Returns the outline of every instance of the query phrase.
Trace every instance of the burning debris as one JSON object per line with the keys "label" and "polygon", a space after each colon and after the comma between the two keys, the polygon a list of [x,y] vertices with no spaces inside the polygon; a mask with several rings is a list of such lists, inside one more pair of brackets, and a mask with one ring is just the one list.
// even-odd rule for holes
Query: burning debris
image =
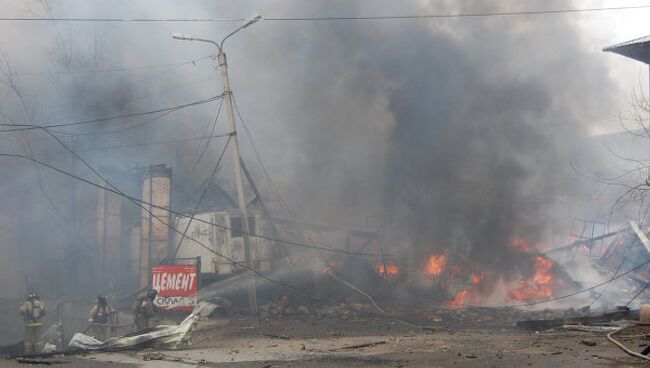
{"label": "burning debris", "polygon": [[446,263],[446,255],[431,255],[428,260],[426,266],[425,273],[430,276],[439,277],[442,273],[445,267]]}
{"label": "burning debris", "polygon": [[375,267],[375,269],[378,274],[387,279],[392,278],[398,275],[400,270],[398,266],[393,264],[380,264]]}
{"label": "burning debris", "polygon": [[514,300],[521,301],[539,298],[551,298],[554,292],[552,270],[554,263],[551,259],[546,258],[542,256],[535,256],[534,261],[534,272],[532,277],[520,279],[518,283],[518,287],[514,290],[508,292],[509,297]]}
{"label": "burning debris", "polygon": [[[483,12],[488,5],[466,1],[418,2],[406,6],[413,16],[365,16],[366,9],[389,14],[396,4],[380,1],[261,4],[271,14],[314,14],[313,18],[267,18],[276,24],[291,21],[292,26],[257,31],[266,23],[260,15],[248,18],[217,41],[175,33],[172,39],[129,28],[184,22],[205,35],[223,32],[238,19],[145,19],[150,11],[211,14],[248,12],[249,1],[223,7],[204,4],[134,8],[146,16],[100,18],[118,10],[99,4],[77,7],[49,1],[29,2],[27,11],[40,17],[24,19],[1,18],[7,34],[21,35],[0,46],[0,76],[3,159],[30,162],[29,168],[8,162],[0,187],[4,199],[0,222],[4,288],[13,294],[43,289],[43,299],[68,298],[68,305],[56,301],[41,309],[27,303],[19,320],[12,304],[23,295],[10,295],[1,306],[12,312],[12,337],[25,327],[25,345],[40,351],[40,325],[57,320],[49,336],[63,346],[64,331],[82,331],[88,321],[96,338],[77,332],[69,344],[76,351],[136,350],[145,347],[174,350],[189,348],[199,320],[218,308],[212,301],[224,298],[218,318],[206,322],[207,341],[248,316],[246,331],[263,329],[277,321],[325,327],[328,337],[344,339],[352,322],[360,326],[358,335],[386,334],[387,330],[424,333],[479,326],[552,325],[595,314],[623,299],[631,307],[644,300],[650,277],[643,260],[650,257],[647,227],[633,222],[628,229],[600,238],[599,253],[594,238],[577,240],[570,257],[555,257],[547,248],[564,234],[566,218],[596,211],[593,186],[565,169],[571,163],[589,163],[593,172],[612,172],[598,155],[591,136],[604,122],[585,121],[584,112],[609,117],[617,99],[608,92],[618,87],[575,22],[557,14],[579,12],[575,9],[539,11],[546,17],[517,17],[533,11],[517,10],[503,23],[505,13],[523,5],[511,0],[494,3],[491,12]],[[298,345],[301,353],[398,347],[398,338],[330,344],[341,348],[312,349],[287,330],[259,335]],[[132,322],[117,323],[117,309],[94,307],[88,320],[85,302],[105,293],[133,312],[137,333],[123,334]],[[217,48],[184,60],[173,60],[190,50],[189,41]],[[52,38],[16,29],[30,24],[56,28]],[[227,59],[236,32],[246,33],[255,47],[236,47]],[[619,46],[637,58],[647,39]],[[223,91],[202,83],[216,78],[213,67],[222,73]],[[179,324],[148,325],[157,313]],[[231,90],[227,60],[236,65],[232,78],[241,89]],[[222,159],[227,151],[234,159],[223,161],[235,174],[222,175]],[[27,69],[57,71],[49,79]],[[410,22],[417,18],[445,18],[444,22]],[[385,18],[399,18],[399,26],[383,26]],[[149,289],[146,297],[129,306],[138,292]],[[463,351],[457,356],[475,360],[481,355]],[[244,162],[251,156],[257,161],[250,173]],[[155,352],[144,359],[175,359]],[[557,46],[540,55],[540,44]],[[317,20],[321,26],[292,29]],[[102,35],[102,27],[123,24]],[[87,24],[97,24],[93,32],[82,31]],[[278,121],[268,130],[267,116]],[[250,131],[242,116],[251,116]],[[286,52],[307,44],[292,56]],[[135,59],[139,65],[117,65]]]}
{"label": "burning debris", "polygon": [[[432,306],[443,306],[456,307],[501,304],[505,305],[539,301],[577,290],[580,286],[554,260],[543,255],[523,240],[517,240],[513,249],[521,253],[522,262],[520,269],[517,273],[504,274],[498,270],[490,269],[473,262],[465,262],[445,254],[431,254],[421,266],[417,266],[417,262],[403,260],[399,263],[395,260],[375,265],[375,273],[387,281],[389,288],[400,288],[409,293],[426,296]],[[331,270],[346,276],[346,269],[334,268]],[[366,285],[373,284],[366,281]]]}

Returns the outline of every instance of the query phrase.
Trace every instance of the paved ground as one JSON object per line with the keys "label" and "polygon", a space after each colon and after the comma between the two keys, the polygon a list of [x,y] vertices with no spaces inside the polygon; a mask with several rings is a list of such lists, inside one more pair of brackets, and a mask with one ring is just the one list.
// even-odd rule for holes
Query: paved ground
{"label": "paved ground", "polygon": [[[287,367],[500,367],[629,367],[645,365],[645,363],[627,355],[606,340],[603,334],[558,330],[549,330],[541,332],[519,330],[512,327],[499,328],[464,327],[455,330],[452,326],[436,331],[430,331],[406,327],[388,319],[377,318],[349,321],[335,319],[315,320],[294,318],[260,323],[254,320],[234,318],[201,322],[193,338],[193,349],[181,351],[161,351],[149,350],[119,353],[96,353],[81,357],[64,357],[69,363],[60,366],[73,367],[97,367],[118,366],[167,367],[192,366],[258,368]],[[643,341],[638,338],[624,340],[628,346],[640,351]],[[20,365],[12,361],[3,361],[0,366],[14,367]],[[588,346],[583,343],[585,339],[595,342],[596,346]],[[647,331],[637,330],[628,334],[641,335]],[[364,343],[371,346],[350,348]]]}
{"label": "paved ground", "polygon": [[[212,367],[268,368],[273,367],[515,367],[627,367],[645,364],[635,358],[629,357],[606,340],[603,334],[558,330],[540,332],[519,330],[514,328],[466,328],[462,330],[444,329],[437,331],[426,331],[403,326],[391,320],[375,318],[355,321],[325,320],[318,321],[294,319],[272,321],[259,324],[255,321],[246,319],[224,320],[211,320],[201,324],[194,337],[194,346],[191,350],[167,352],[143,351],[132,354],[98,354],[91,356],[98,361],[111,361],[150,367],[172,367],[180,364],[194,366],[201,364]],[[628,340],[628,346],[638,349],[639,341]],[[596,346],[586,346],[582,340],[594,341]],[[365,344],[375,345],[358,348],[348,347]],[[157,360],[143,360],[147,356]]]}
{"label": "paved ground", "polygon": [[[448,332],[417,334],[372,335],[366,336],[280,339],[263,336],[254,336],[215,340],[212,347],[201,347],[185,351],[165,352],[155,358],[161,360],[144,361],[144,357],[152,352],[139,352],[133,355],[119,354],[99,354],[92,356],[98,360],[137,364],[146,367],[170,367],[185,363],[194,366],[200,362],[211,367],[385,367],[449,367],[453,366],[470,367],[548,367],[552,366],[567,367],[621,367],[637,365],[638,361],[626,356],[602,337],[578,332],[534,334],[511,331],[478,331]],[[597,343],[596,347],[590,347],[580,343],[585,337]],[[345,349],[345,347],[377,342],[377,345],[361,348]]]}

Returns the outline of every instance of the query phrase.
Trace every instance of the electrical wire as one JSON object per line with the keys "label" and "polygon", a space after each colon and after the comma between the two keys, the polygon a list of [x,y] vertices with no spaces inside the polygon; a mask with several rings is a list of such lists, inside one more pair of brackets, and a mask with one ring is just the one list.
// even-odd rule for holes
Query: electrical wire
{"label": "electrical wire", "polygon": [[[174,210],[164,207],[155,205],[137,198],[96,183],[63,170],[40,160],[26,155],[6,153],[0,153],[0,157],[9,157],[25,159],[49,168],[64,175],[98,188],[120,196],[130,201],[135,201],[141,204],[150,206],[168,211],[178,217],[189,218],[189,216]],[[277,239],[263,235],[250,232],[246,232],[223,225],[198,218],[194,218],[195,221],[226,230],[235,231],[248,234],[249,236],[274,242],[284,243],[289,246],[317,249],[328,252],[337,253],[355,256],[370,257],[378,257],[379,254],[368,253],[348,251],[340,249],[318,246],[297,242],[287,240]]]}
{"label": "electrical wire", "polygon": [[634,297],[630,299],[626,305],[627,306],[628,306],[638,297],[644,292],[647,290],[650,285],[650,283],[646,283],[646,284]]}
{"label": "electrical wire", "polygon": [[[650,263],[650,259],[640,265],[633,268],[617,276],[619,270],[623,263],[622,261],[614,277],[604,282],[585,289],[580,290],[569,294],[528,303],[503,306],[478,306],[479,308],[496,309],[502,309],[524,307],[537,305],[551,302],[567,298],[587,292],[597,288],[601,286],[606,285]],[[430,328],[427,326],[417,326],[392,316],[377,304],[371,296],[356,286],[347,281],[340,278],[330,270],[326,272],[332,277],[338,281],[354,290],[368,299],[379,312],[394,319],[399,322],[413,327],[426,328]],[[259,163],[263,168],[263,164],[255,146],[252,136],[243,120],[235,101],[235,109],[248,135],[254,150],[257,154]],[[294,213],[289,209],[287,204],[280,198],[286,207],[290,215]],[[462,308],[469,308],[470,306],[459,307]],[[267,172],[264,168],[263,172]]]}
{"label": "electrical wire", "polygon": [[[414,324],[405,320],[398,318],[384,310],[374,299],[373,297],[357,286],[335,274],[332,269],[326,267],[326,273],[333,279],[355,291],[366,298],[380,314],[393,320],[399,323],[410,327],[428,330],[436,329],[434,327]],[[276,189],[271,177],[265,167],[255,143],[251,132],[246,125],[237,105],[236,100],[233,95],[234,106],[241,123],[244,127],[254,151],[259,164],[260,165],[265,176],[269,183],[269,187],[273,190],[293,220],[304,234],[306,232],[304,228],[296,219],[296,217],[286,201],[282,197]],[[314,253],[325,262],[325,260],[322,254],[314,249]],[[314,246],[314,240],[308,237],[304,237]]]}
{"label": "electrical wire", "polygon": [[[132,103],[136,101],[146,100],[153,101],[155,97],[158,97],[162,95],[175,95],[181,90],[201,84],[213,81],[218,77],[213,77],[211,78],[204,78],[172,88],[163,90],[155,93],[151,93],[143,95],[137,95],[128,100]],[[59,111],[69,108],[69,103],[61,104],[48,108],[43,109],[48,110],[48,114],[53,114]],[[85,113],[76,114],[72,116],[69,116],[61,120],[75,120],[92,116],[95,112],[83,112]],[[128,87],[136,82],[127,82],[129,83],[120,84],[121,87]]]}
{"label": "electrical wire", "polygon": [[[194,242],[212,253],[225,259],[234,264],[249,270],[262,278],[266,280],[289,288],[295,291],[313,298],[315,298],[312,294],[302,289],[287,283],[277,280],[272,279],[251,267],[235,260],[221,253],[214,250],[193,237],[186,236],[186,238]],[[100,179],[113,189],[116,193],[125,197],[125,193],[121,192],[114,184],[102,175],[91,165],[79,155],[70,148],[54,134],[43,128],[43,130],[49,134],[67,150],[78,160],[82,163],[96,175]],[[167,226],[171,230],[177,233],[182,233],[178,229],[154,214],[152,211],[142,204],[137,201],[129,199],[131,202],[145,211],[151,216],[150,220],[153,218]],[[148,206],[152,207],[153,203]]]}
{"label": "electrical wire", "polygon": [[[308,21],[342,21],[385,20],[404,20],[427,19],[493,17],[514,16],[546,15],[613,11],[647,9],[650,5],[638,5],[635,6],[597,7],[583,8],[549,9],[514,11],[469,12],[461,13],[436,13],[401,15],[350,16],[293,17],[264,17],[264,21],[273,22]],[[0,22],[38,22],[42,21],[55,22],[103,22],[118,23],[123,22],[146,23],[173,22],[242,22],[248,20],[248,18],[137,18],[114,18],[46,17],[41,18],[31,17],[0,17]]]}
{"label": "electrical wire", "polygon": [[[0,153],[0,157],[4,157],[25,159],[44,166],[62,174],[103,190],[119,195],[131,201],[135,201],[143,205],[148,205],[154,208],[159,208],[164,209],[177,216],[187,218],[188,216],[164,207],[155,205],[93,182],[87,179],[78,176],[39,160],[22,154]],[[529,303],[500,306],[465,306],[454,309],[468,308],[501,309],[517,308],[542,304],[571,297],[597,288],[615,281],[649,264],[650,264],[650,259],[631,269],[608,280],[584,289],[569,294]],[[286,244],[319,249],[324,251],[328,251],[348,254],[351,252],[326,248],[312,246],[312,245],[274,239],[249,232],[248,235],[268,240],[286,243]],[[195,239],[187,237],[192,241],[197,243],[209,251],[228,260],[229,258],[220,254],[209,247]],[[194,220],[225,229],[240,231],[226,226],[199,219]],[[249,268],[245,265],[232,260],[232,262],[247,269]],[[166,223],[161,219],[157,219],[171,228],[172,226]],[[269,279],[255,271],[254,272],[267,280]],[[362,254],[368,256],[378,256],[375,254]],[[278,281],[272,280],[276,283],[282,283]],[[180,233],[179,229],[174,230]]]}
{"label": "electrical wire", "polygon": [[[171,92],[175,92],[193,86],[211,81],[218,77],[213,77],[211,78],[202,78],[198,80],[182,84],[173,88],[161,90],[161,91],[154,93],[142,95],[136,95],[129,99],[131,102],[146,99],[151,99],[157,96],[169,94]],[[136,85],[141,88],[143,83],[156,77],[169,73],[173,70],[188,64],[181,64],[175,66],[169,67],[154,73],[149,74],[141,78],[130,80],[128,82],[120,83],[120,88],[129,88]],[[50,113],[69,109],[69,103],[65,103],[43,108]],[[85,113],[74,115],[72,118],[76,119],[93,114],[91,113]],[[161,78],[156,81],[161,84],[165,79]]]}
{"label": "electrical wire", "polygon": [[352,21],[375,20],[406,20],[429,19],[462,18],[476,18],[493,17],[516,16],[545,15],[579,13],[613,11],[643,9],[649,9],[650,5],[640,5],[638,6],[627,6],[611,7],[589,8],[558,9],[528,10],[530,11],[486,12],[473,12],[461,13],[439,14],[422,14],[400,15],[358,16],[347,16],[339,17],[335,16],[327,17],[293,17],[271,18],[264,18],[265,21],[327,21]]}
{"label": "electrical wire", "polygon": [[223,94],[184,104],[171,107],[154,110],[143,112],[119,115],[75,122],[51,124],[49,125],[23,124],[14,124],[0,123],[0,126],[16,126],[20,128],[17,128],[0,130],[0,132],[10,132],[32,130],[45,128],[47,129],[64,127],[84,125],[107,121],[118,119],[128,118],[166,112],[176,111],[181,109],[206,103],[223,98]]}
{"label": "electrical wire", "polygon": [[[202,158],[207,150],[212,140],[208,140],[205,144],[200,154],[197,159],[192,166],[192,171],[194,171],[202,159]],[[221,99],[219,103],[212,127],[211,131],[210,136],[214,135],[218,119],[220,115],[221,110],[223,103],[223,99]]]}
{"label": "electrical wire", "polygon": [[234,94],[230,97],[232,98],[236,113],[245,130],[255,156],[264,176],[268,186],[272,193],[278,200],[282,202],[283,206],[290,216],[290,217],[295,218],[291,210],[281,196],[275,185],[262,160],[260,153],[254,140],[252,134],[244,120],[240,112],[239,107],[237,103],[236,97]]}
{"label": "electrical wire", "polygon": [[58,134],[63,137],[70,138],[74,137],[101,136],[106,136],[113,135],[121,133],[146,126],[150,124],[158,121],[166,116],[181,110],[171,110],[149,119],[145,119],[128,124],[124,127],[106,131],[106,130],[99,132],[89,132],[81,133],[77,132],[73,133],[69,132],[64,132],[59,130],[53,129],[49,129],[50,131]]}
{"label": "electrical wire", "polygon": [[[643,288],[635,295],[630,299],[626,305],[627,306],[628,306],[636,299],[647,290],[650,285],[650,282],[647,282]],[[647,274],[647,269],[646,271],[646,276]]]}
{"label": "electrical wire", "polygon": [[[219,138],[230,137],[233,133],[226,133],[224,134],[212,135],[208,136],[183,138],[167,140],[163,141],[145,142],[136,143],[130,144],[118,145],[102,147],[97,147],[82,149],[76,149],[75,152],[107,151],[128,148],[133,148],[149,146],[156,145],[166,144],[202,140],[209,140],[215,138]],[[34,152],[33,155],[45,155],[64,154],[68,151],[56,151],[48,152],[44,151],[42,152]]]}
{"label": "electrical wire", "polygon": [[[172,258],[176,258],[178,252],[197,212],[204,198],[209,190],[211,184],[219,170],[221,161],[234,134],[233,131],[228,138],[223,148],[211,173],[204,184],[205,187],[193,210],[191,215],[175,250]],[[216,112],[210,135],[214,134],[223,103],[223,99],[221,99]],[[208,140],[199,155],[192,167],[192,172],[201,160],[211,141]]]}
{"label": "electrical wire", "polygon": [[217,161],[210,174],[206,179],[204,185],[204,189],[192,212],[190,217],[178,243],[173,254],[172,259],[176,258],[178,252],[194,219],[199,209],[201,204],[207,193],[209,191],[210,185],[214,179],[220,167],[220,164],[233,135],[230,135],[223,148],[217,160]]}
{"label": "electrical wire", "polygon": [[217,54],[211,54],[206,56],[181,62],[135,66],[131,66],[115,68],[75,70],[53,71],[42,71],[24,72],[20,71],[16,72],[11,72],[5,73],[11,75],[41,75],[45,74],[49,75],[54,74],[58,75],[92,73],[99,73],[120,72],[129,71],[144,70],[179,66],[191,64],[211,58],[212,58]]}
{"label": "electrical wire", "polygon": [[[626,248],[628,248],[624,256],[625,257],[622,257],[621,261],[614,274],[614,276],[616,276],[622,267],[631,251],[632,247],[632,245],[631,245]],[[589,305],[590,308],[597,301],[598,301],[605,291],[602,291],[600,294],[595,297]]]}

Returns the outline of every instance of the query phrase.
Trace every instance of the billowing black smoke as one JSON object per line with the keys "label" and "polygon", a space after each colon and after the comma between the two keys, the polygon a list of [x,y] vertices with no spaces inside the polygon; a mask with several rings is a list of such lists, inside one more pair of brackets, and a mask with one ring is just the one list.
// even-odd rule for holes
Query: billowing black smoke
{"label": "billowing black smoke", "polygon": [[[551,246],[553,241],[562,241],[574,216],[580,213],[591,188],[570,167],[570,163],[596,159],[587,142],[586,131],[593,122],[585,119],[611,109],[609,97],[601,92],[612,88],[598,50],[584,43],[572,16],[534,17],[494,17],[414,22],[344,22],[301,25],[264,25],[275,31],[288,30],[263,52],[284,84],[278,98],[267,96],[273,104],[281,104],[288,119],[280,123],[289,134],[295,156],[274,155],[277,172],[294,174],[291,203],[309,216],[327,222],[355,222],[360,226],[370,214],[376,226],[386,225],[386,246],[421,263],[432,253],[448,252],[458,262],[470,262],[492,270],[529,272],[529,257],[510,245],[517,238],[532,244]],[[516,2],[457,2],[417,7],[420,12],[512,10]],[[303,13],[379,14],[397,11],[386,5],[373,8],[340,4],[326,8],[311,5],[299,7]],[[564,2],[539,2],[539,8],[570,6]],[[277,58],[273,49],[293,50]]]}
{"label": "billowing black smoke", "polygon": [[[584,188],[568,165],[584,158],[583,131],[592,123],[584,116],[604,116],[613,111],[610,80],[598,47],[588,49],[573,15],[416,20],[301,22],[259,22],[231,38],[226,45],[236,103],[254,136],[268,171],[288,203],[304,221],[374,228],[385,226],[387,251],[419,260],[434,252],[450,251],[450,256],[505,271],[516,268],[517,253],[507,246],[514,236],[535,244],[556,236],[556,229],[579,212],[577,196]],[[237,26],[231,23],[148,23],[104,24],[75,23],[1,24],[2,33],[21,36],[8,37],[4,46],[14,69],[23,71],[104,69],[172,63],[202,57],[215,51],[210,45],[171,40],[174,31],[217,40]],[[222,93],[214,61],[205,59],[195,64],[114,72],[15,77],[40,123],[53,123],[139,112],[186,103]],[[61,130],[75,135],[76,146],[93,166],[125,171],[161,163],[174,167],[174,200],[184,196],[190,209],[201,194],[198,185],[206,179],[224,143],[214,140],[200,164],[195,165],[205,141],[146,145],[150,143],[208,135],[212,129],[216,103],[182,110],[147,123],[148,117]],[[53,17],[240,17],[259,13],[266,17],[434,13],[517,10],[523,5],[516,1],[339,1],[266,3],[244,0],[228,5],[208,1],[179,5],[174,1],[102,5],[93,3],[33,2],[33,12],[41,14],[48,3]],[[56,212],[69,212],[74,180],[40,169],[53,207],[35,183],[34,167],[14,162],[5,166],[3,195],[26,199],[3,207],[5,222],[12,222],[17,211],[25,222],[36,212],[41,222],[63,223],[55,235],[45,225],[28,229],[39,245],[33,256],[50,255],[42,249],[69,247],[75,226],[94,228],[93,220],[75,225]],[[25,134],[40,146],[35,147],[48,162],[94,180],[98,179],[40,131]],[[271,196],[245,133],[239,130],[243,154],[264,195]],[[18,110],[19,102],[8,92],[1,110],[20,122],[30,121],[30,114]],[[87,211],[78,217],[91,219],[98,199],[93,188],[87,188],[88,196],[74,205]],[[564,1],[530,1],[525,9],[571,7]],[[230,157],[217,179],[232,194]],[[8,141],[3,150],[15,152],[24,148],[20,141]],[[227,132],[223,111],[215,133]],[[94,248],[93,232],[82,241],[86,248]],[[12,15],[23,16],[21,3],[16,1]],[[276,217],[289,217],[277,205]],[[15,249],[25,249],[26,240],[15,243]],[[99,147],[131,145],[104,151]],[[118,134],[102,134],[132,127]]]}
{"label": "billowing black smoke", "polygon": [[[398,72],[399,86],[391,92],[389,108],[395,119],[395,125],[390,135],[390,148],[387,155],[385,190],[387,212],[392,215],[392,241],[411,250],[416,259],[425,259],[431,254],[449,251],[462,261],[471,261],[490,269],[508,270],[519,264],[519,253],[511,245],[514,239],[521,238],[533,244],[543,242],[554,224],[551,210],[561,195],[571,191],[570,185],[576,178],[567,169],[572,156],[571,144],[580,144],[583,138],[579,125],[569,114],[571,101],[556,101],[553,90],[545,88],[535,77],[522,78],[501,70],[496,78],[489,61],[474,63],[470,54],[481,51],[482,47],[468,40],[468,45],[441,35],[428,35],[416,43],[429,45],[391,62],[409,65]],[[407,60],[421,60],[415,64]]]}

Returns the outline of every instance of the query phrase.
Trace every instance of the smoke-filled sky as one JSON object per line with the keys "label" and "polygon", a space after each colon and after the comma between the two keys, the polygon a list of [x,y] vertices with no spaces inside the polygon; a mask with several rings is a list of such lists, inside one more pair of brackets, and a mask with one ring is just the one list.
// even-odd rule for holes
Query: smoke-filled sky
{"label": "smoke-filled sky", "polygon": [[[497,267],[512,263],[507,253],[494,252],[516,236],[540,243],[557,236],[556,230],[585,210],[584,185],[589,184],[569,168],[569,163],[602,160],[602,153],[590,149],[587,136],[619,129],[617,118],[639,80],[647,80],[647,71],[635,62],[600,51],[603,47],[650,33],[646,21],[650,9],[577,14],[422,20],[303,22],[260,22],[236,35],[226,45],[237,104],[252,133],[268,170],[292,209],[307,221],[356,226],[387,224],[390,241],[419,253],[451,248],[459,255]],[[0,44],[13,72],[89,70],[172,63],[199,58],[216,51],[210,45],[172,40],[173,31],[217,40],[237,25],[229,23],[4,23],[0,23]],[[212,59],[185,65],[117,72],[13,75],[27,106],[23,107],[13,92],[2,86],[0,110],[14,121],[65,122],[142,111],[181,104],[221,93],[221,82]],[[643,4],[639,1],[308,1],[121,1],[14,1],[3,4],[2,16],[169,18],[245,17],[258,13],[266,17],[339,16],[529,10]],[[137,127],[148,119],[115,121],[98,126],[63,130],[79,134],[75,145],[94,166],[126,169],[164,162],[173,167],[181,197],[197,200],[199,189],[224,142],[215,139],[201,162],[192,169],[203,147],[199,141],[101,151],[82,151],[92,148],[208,135],[218,106],[214,103],[181,110]],[[70,207],[62,190],[71,182],[46,171],[40,174],[51,187],[49,201],[39,193],[35,168],[23,162],[1,162],[4,177],[0,194],[9,199],[2,211],[24,208],[18,222],[25,223],[37,213],[41,222],[67,221],[56,213]],[[264,193],[271,194],[256,163],[246,133],[240,133],[243,153]],[[39,131],[25,134],[35,152],[63,151]],[[25,142],[10,134],[0,141],[1,152],[24,152]],[[73,168],[69,155],[55,154],[40,157],[67,169]],[[232,191],[228,156],[218,181]],[[224,113],[216,124],[215,133],[227,132]]]}

